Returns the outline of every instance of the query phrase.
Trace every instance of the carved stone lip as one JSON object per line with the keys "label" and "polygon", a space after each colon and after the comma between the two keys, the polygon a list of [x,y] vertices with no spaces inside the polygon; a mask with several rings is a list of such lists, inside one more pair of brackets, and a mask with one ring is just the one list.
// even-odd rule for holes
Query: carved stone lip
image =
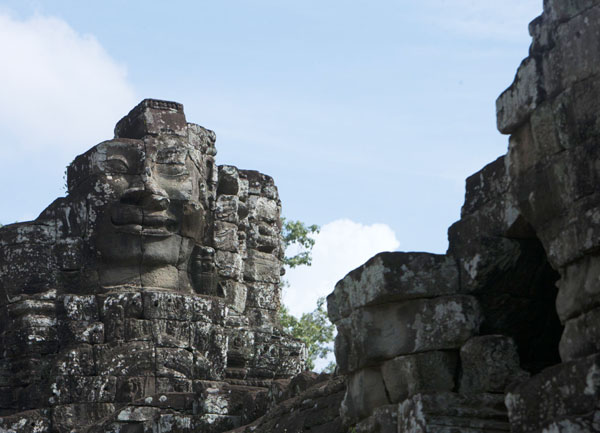
{"label": "carved stone lip", "polygon": [[157,212],[147,211],[140,207],[129,207],[117,209],[112,213],[111,223],[115,226],[117,232],[129,234],[149,236],[160,236],[164,237],[173,235],[177,227],[177,220],[164,211]]}

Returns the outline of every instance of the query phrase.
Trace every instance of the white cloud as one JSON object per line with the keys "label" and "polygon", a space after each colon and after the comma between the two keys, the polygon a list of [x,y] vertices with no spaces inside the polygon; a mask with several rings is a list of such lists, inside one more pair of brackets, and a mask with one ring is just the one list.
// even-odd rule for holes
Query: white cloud
{"label": "white cloud", "polygon": [[293,315],[299,316],[304,312],[310,312],[316,308],[316,302],[319,297],[327,295],[333,291],[335,283],[345,276],[348,272],[361,265],[374,255],[382,251],[390,251],[398,248],[399,243],[394,232],[388,225],[382,224],[365,225],[346,219],[341,219],[329,223],[322,226],[319,234],[315,235],[315,243],[312,253],[312,266],[295,268],[287,271],[285,278],[291,286],[284,290],[283,301]]}
{"label": "white cloud", "polygon": [[0,195],[6,198],[21,195],[25,198],[2,210],[0,218],[5,223],[17,220],[24,215],[35,215],[54,198],[64,192],[62,174],[65,167],[74,157],[101,141],[112,138],[114,124],[136,104],[135,92],[127,80],[125,67],[114,60],[92,35],[80,34],[59,18],[38,15],[25,19],[19,19],[4,11],[0,11],[0,99],[0,158],[4,166],[0,176]]}
{"label": "white cloud", "polygon": [[134,92],[127,81],[125,68],[113,60],[93,36],[79,34],[65,22],[57,18],[44,16],[35,16],[25,20],[18,20],[7,14],[0,14],[0,56],[3,65],[0,69],[0,127],[21,139],[26,150],[43,149],[49,137],[60,145],[59,152],[70,152],[84,150],[96,141],[106,138],[116,120],[130,109],[135,102]]}

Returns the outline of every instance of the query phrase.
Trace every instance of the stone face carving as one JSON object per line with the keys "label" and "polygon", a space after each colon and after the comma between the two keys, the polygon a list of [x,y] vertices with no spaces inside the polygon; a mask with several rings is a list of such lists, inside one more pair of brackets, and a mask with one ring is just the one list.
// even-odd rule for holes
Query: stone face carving
{"label": "stone face carving", "polygon": [[100,144],[75,160],[68,172],[69,196],[53,203],[35,221],[0,228],[0,431],[39,432],[216,432],[263,433],[280,431],[344,433],[350,430],[362,433],[457,432],[600,432],[600,289],[598,172],[600,29],[600,0],[546,0],[542,16],[531,22],[532,46],[513,83],[497,100],[499,130],[510,135],[509,152],[468,178],[461,219],[450,227],[448,253],[380,253],[342,279],[328,297],[328,313],[338,330],[334,347],[341,378],[305,373],[289,378],[303,368],[304,347],[278,330],[279,280],[282,253],[279,220],[280,203],[272,179],[257,172],[214,165],[214,133],[186,122],[180,104],[146,99],[116,126],[115,139]]}
{"label": "stone face carving", "polygon": [[263,414],[268,405],[267,393],[272,381],[288,378],[301,371],[307,355],[302,344],[281,333],[278,321],[282,248],[280,237],[280,203],[272,178],[256,172],[215,166],[215,133],[186,121],[181,104],[145,99],[117,124],[114,139],[100,143],[75,159],[67,170],[68,197],[56,200],[34,221],[0,228],[0,310],[2,323],[0,343],[0,431],[22,424],[33,432],[110,431],[220,432],[251,421]]}

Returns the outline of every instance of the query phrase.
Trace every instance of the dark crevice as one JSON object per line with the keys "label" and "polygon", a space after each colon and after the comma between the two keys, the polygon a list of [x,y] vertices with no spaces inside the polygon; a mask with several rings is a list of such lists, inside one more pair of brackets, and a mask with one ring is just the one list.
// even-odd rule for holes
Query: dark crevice
{"label": "dark crevice", "polygon": [[523,369],[534,374],[549,366],[560,363],[558,347],[563,328],[556,311],[555,302],[558,290],[556,283],[560,276],[550,265],[541,242],[536,238],[522,239],[515,240],[519,245],[520,252],[518,258],[510,269],[499,272],[491,278],[483,290],[475,294],[481,305],[485,319],[481,327],[481,335],[498,334],[510,336],[515,340]]}

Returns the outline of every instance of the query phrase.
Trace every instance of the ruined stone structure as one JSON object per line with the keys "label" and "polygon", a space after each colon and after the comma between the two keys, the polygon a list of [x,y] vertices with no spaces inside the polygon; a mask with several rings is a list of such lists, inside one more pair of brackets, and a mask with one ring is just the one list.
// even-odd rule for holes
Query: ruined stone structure
{"label": "ruined stone structure", "polygon": [[122,433],[219,432],[405,433],[494,432],[536,433],[600,432],[600,0],[545,0],[543,15],[531,23],[532,46],[513,83],[497,100],[498,128],[510,137],[509,152],[468,178],[461,219],[450,227],[447,254],[381,252],[341,280],[328,298],[328,313],[338,329],[335,348],[340,375],[333,377],[303,371],[304,347],[280,332],[277,317],[282,252],[277,191],[270,177],[229,166],[215,167],[214,133],[186,121],[180,104],[146,99],[116,125],[115,139],[99,144],[75,160],[68,170],[68,196],[53,203],[34,221],[0,228],[0,344],[0,432],[118,432]]}
{"label": "ruined stone structure", "polygon": [[335,348],[339,369],[349,378],[341,413],[344,423],[361,433],[456,432],[600,432],[600,219],[600,0],[545,0],[543,14],[529,25],[533,41],[528,58],[520,65],[514,82],[497,100],[498,129],[510,137],[508,153],[469,178],[460,220],[449,228],[449,251],[444,255],[421,253],[381,253],[342,279],[328,298],[328,311],[338,330]]}
{"label": "ruined stone structure", "polygon": [[289,378],[303,370],[307,352],[301,343],[281,333],[277,313],[280,303],[281,242],[280,203],[273,179],[258,172],[215,165],[215,133],[194,124],[187,124],[181,104],[145,99],[117,124],[114,139],[99,144],[75,159],[68,169],[68,195],[53,202],[35,221],[4,226],[0,231],[0,315],[2,323],[0,345],[0,432],[219,432],[253,421],[265,412],[272,380]]}

